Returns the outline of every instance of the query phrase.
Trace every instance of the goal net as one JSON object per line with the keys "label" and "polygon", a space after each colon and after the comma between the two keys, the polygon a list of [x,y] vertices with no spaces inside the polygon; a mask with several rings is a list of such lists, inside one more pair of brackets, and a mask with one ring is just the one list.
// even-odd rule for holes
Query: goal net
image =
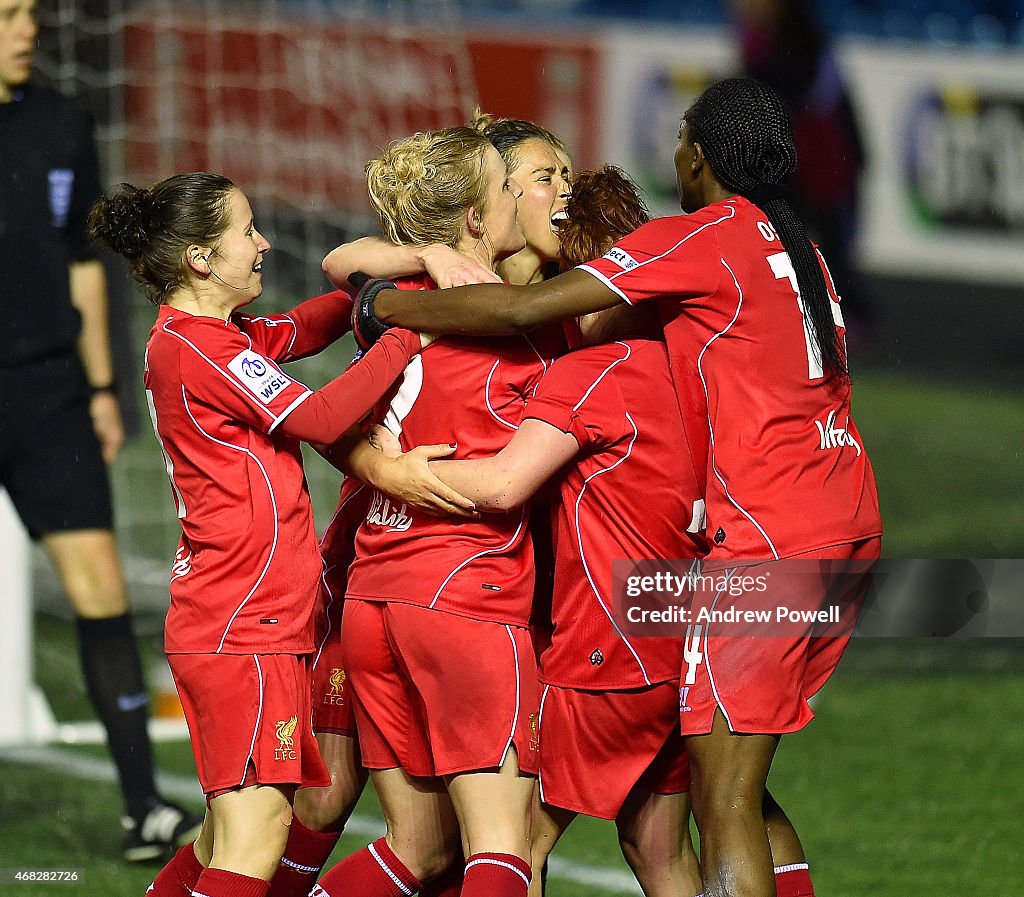
{"label": "goal net", "polygon": [[[208,170],[227,175],[248,194],[260,229],[274,245],[267,264],[261,310],[278,311],[328,288],[319,266],[324,254],[340,241],[376,230],[366,199],[363,165],[392,139],[417,131],[465,122],[475,103],[475,85],[454,3],[449,0],[390,0],[380,3],[308,0],[40,0],[41,35],[36,69],[43,79],[87,102],[95,113],[105,181],[149,184],[179,171]],[[143,417],[139,435],[115,465],[113,475],[119,539],[135,604],[167,605],[167,571],[178,531],[157,446]],[[138,291],[124,287],[133,322],[119,341],[131,345],[136,358],[130,401],[142,408],[139,356],[153,317]],[[316,458],[306,464],[320,528],[337,497],[339,475]],[[313,388],[339,373],[351,354],[349,343],[293,371]],[[114,292],[125,278],[115,273]]]}

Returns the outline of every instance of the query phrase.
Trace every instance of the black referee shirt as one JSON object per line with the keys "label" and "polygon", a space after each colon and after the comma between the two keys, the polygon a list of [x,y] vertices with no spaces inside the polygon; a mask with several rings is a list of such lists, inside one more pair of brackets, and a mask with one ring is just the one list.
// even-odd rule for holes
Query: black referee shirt
{"label": "black referee shirt", "polygon": [[96,257],[84,232],[89,208],[101,192],[91,116],[85,109],[53,90],[28,85],[15,91],[13,102],[0,103],[0,347],[0,367],[12,367],[74,349],[80,331],[80,317],[70,300],[68,269],[70,262]]}

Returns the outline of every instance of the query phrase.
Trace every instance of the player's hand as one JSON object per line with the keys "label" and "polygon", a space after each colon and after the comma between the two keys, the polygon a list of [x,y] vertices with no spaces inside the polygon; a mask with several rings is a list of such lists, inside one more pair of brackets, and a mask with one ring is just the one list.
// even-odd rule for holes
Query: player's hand
{"label": "player's hand", "polygon": [[392,281],[370,278],[360,272],[355,272],[349,276],[349,282],[360,288],[354,301],[352,310],[351,327],[357,345],[364,351],[373,346],[390,327],[375,317],[373,305],[376,295],[384,289],[398,289]]}
{"label": "player's hand", "polygon": [[429,461],[447,457],[455,451],[455,445],[440,444],[421,446],[392,458],[382,457],[373,467],[371,482],[374,487],[404,502],[408,507],[433,516],[479,517],[474,503],[451,488],[431,472],[428,465]]}
{"label": "player's hand", "polygon": [[442,288],[490,282],[502,283],[501,279],[495,272],[469,256],[442,244],[434,244],[424,249],[421,256],[428,275]]}
{"label": "player's hand", "polygon": [[90,404],[90,415],[95,433],[99,441],[104,462],[109,466],[115,460],[125,440],[125,433],[117,397],[111,392],[97,392],[92,397]]}

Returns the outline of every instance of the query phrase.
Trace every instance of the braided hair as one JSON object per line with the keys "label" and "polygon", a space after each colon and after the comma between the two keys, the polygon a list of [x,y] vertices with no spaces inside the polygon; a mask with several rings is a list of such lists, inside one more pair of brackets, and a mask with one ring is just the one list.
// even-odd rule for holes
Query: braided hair
{"label": "braided hair", "polygon": [[732,78],[715,83],[701,95],[684,115],[692,142],[700,144],[713,173],[724,187],[746,198],[762,209],[770,221],[793,265],[807,321],[813,336],[816,356],[826,374],[848,376],[845,352],[832,316],[832,301],[827,289],[821,265],[803,224],[796,214],[788,198],[788,182],[797,167],[797,153],[793,142],[790,120],[782,99],[770,87],[752,78]]}

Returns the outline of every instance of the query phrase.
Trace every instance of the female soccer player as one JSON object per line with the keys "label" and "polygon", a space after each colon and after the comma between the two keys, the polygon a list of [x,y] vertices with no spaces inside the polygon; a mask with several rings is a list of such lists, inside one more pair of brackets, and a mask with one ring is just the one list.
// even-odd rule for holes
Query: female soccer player
{"label": "female soccer player", "polygon": [[284,316],[254,317],[237,313],[261,295],[263,260],[271,245],[256,229],[246,196],[226,178],[202,172],[174,176],[147,190],[124,185],[97,201],[89,215],[90,236],[124,256],[158,312],[146,349],[145,386],[155,431],[163,452],[182,534],[172,570],[165,648],[188,721],[200,781],[207,796],[208,811],[199,840],[177,855],[153,885],[155,893],[178,894],[183,885],[209,897],[263,897],[282,854],[296,786],[327,783],[325,770],[309,727],[308,656],[312,649],[312,616],[320,567],[310,505],[302,470],[299,440],[330,443],[361,417],[421,348],[421,337],[404,330],[357,366],[316,393],[289,377],[278,364],[318,352],[346,332],[351,299],[339,292],[306,301]]}
{"label": "female soccer player", "polygon": [[[460,828],[467,859],[463,894],[525,895],[530,873],[526,821],[535,768],[528,721],[538,704],[536,673],[527,627],[532,589],[531,553],[523,512],[469,520],[429,517],[375,490],[356,538],[356,558],[349,570],[342,631],[342,656],[355,707],[362,761],[371,771],[388,827],[387,836],[328,871],[314,892],[335,895],[387,895],[415,892],[422,879],[443,871],[457,850]],[[399,140],[367,167],[370,195],[386,235],[395,243],[445,242],[489,267],[522,248],[524,240],[516,220],[517,185],[509,180],[505,163],[483,135],[466,127]],[[519,423],[525,403],[548,364],[528,339],[440,340],[432,353],[410,366],[392,398],[377,413],[405,447],[433,442],[434,433],[458,440],[458,455],[492,454]],[[422,276],[406,283],[422,290],[434,285]]]}
{"label": "female soccer player", "polygon": [[[684,115],[674,158],[683,216],[652,221],[621,241],[602,258],[543,283],[520,287],[487,284],[444,291],[429,303],[370,284],[358,301],[365,333],[373,310],[381,321],[449,333],[507,333],[629,302],[656,301],[668,347],[674,385],[691,439],[686,450],[698,470],[705,497],[712,570],[748,561],[801,558],[820,581],[800,599],[818,608],[831,580],[853,562],[879,556],[881,526],[872,471],[850,413],[850,387],[838,300],[825,265],[785,197],[785,183],[797,166],[788,118],[779,96],[752,79],[729,79],[709,87]],[[847,639],[721,637],[713,625],[701,629],[702,648],[682,670],[691,683],[681,722],[691,758],[693,807],[701,832],[702,870],[708,894],[759,897],[772,893],[772,864],[761,813],[765,781],[781,734],[802,728],[812,716],[807,700],[833,670]]]}

